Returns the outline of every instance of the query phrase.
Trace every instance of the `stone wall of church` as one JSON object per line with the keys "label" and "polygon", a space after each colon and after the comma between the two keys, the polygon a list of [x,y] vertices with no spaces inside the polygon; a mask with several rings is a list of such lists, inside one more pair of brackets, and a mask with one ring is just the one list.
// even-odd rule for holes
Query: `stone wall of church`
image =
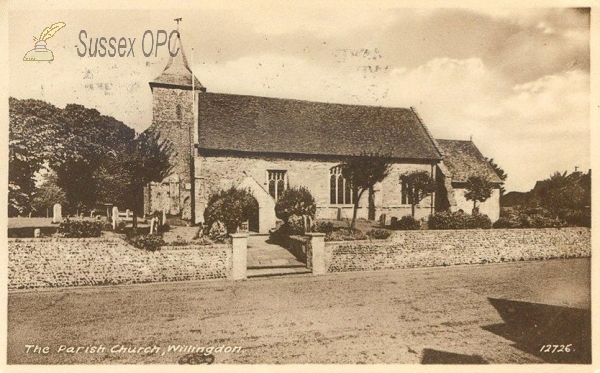
{"label": "stone wall of church", "polygon": [[[493,223],[499,219],[500,207],[500,188],[494,188],[490,197],[486,201],[477,203],[480,213],[487,215]],[[452,206],[451,210],[454,211],[462,210],[468,214],[472,214],[473,205],[473,201],[470,201],[465,198],[465,193],[468,191],[464,188],[459,188],[453,187],[453,195],[456,202],[456,206]]]}
{"label": "stone wall of church", "polygon": [[[246,176],[252,176],[268,193],[268,170],[275,170],[286,171],[288,187],[303,186],[310,190],[315,199],[317,206],[317,219],[340,219],[352,217],[352,205],[338,205],[330,204],[330,169],[340,164],[340,160],[331,158],[325,159],[306,159],[298,160],[293,157],[225,156],[198,156],[196,160],[196,184],[197,208],[196,213],[198,217],[202,216],[205,204],[211,194],[221,189],[226,189],[233,186],[237,187]],[[402,173],[414,170],[422,170],[431,171],[431,165],[415,164],[394,164],[389,176],[375,188],[376,220],[384,212],[387,216],[388,224],[392,217],[400,217],[411,214],[410,205],[401,203],[401,194],[399,178]],[[416,218],[427,216],[431,210],[431,199],[427,197],[416,210]],[[366,191],[361,199],[358,217],[366,219],[368,215],[368,197]]]}
{"label": "stone wall of church", "polygon": [[167,139],[172,143],[174,152],[172,159],[173,168],[172,175],[161,183],[154,183],[145,194],[145,211],[149,213],[155,211],[162,211],[165,207],[170,215],[177,215],[185,219],[191,219],[190,193],[191,189],[190,154],[190,127],[194,123],[193,102],[192,91],[173,88],[153,87],[153,122],[150,130],[156,131],[162,139]]}
{"label": "stone wall of church", "polygon": [[[190,127],[194,120],[194,114],[192,108],[193,99],[191,90],[186,90],[170,88],[153,87],[153,117],[152,130],[156,131],[160,134],[161,138],[168,139],[173,145],[175,152],[172,163],[174,167],[173,173],[179,175],[179,179],[185,183],[190,183]],[[178,105],[181,108],[178,116]]]}

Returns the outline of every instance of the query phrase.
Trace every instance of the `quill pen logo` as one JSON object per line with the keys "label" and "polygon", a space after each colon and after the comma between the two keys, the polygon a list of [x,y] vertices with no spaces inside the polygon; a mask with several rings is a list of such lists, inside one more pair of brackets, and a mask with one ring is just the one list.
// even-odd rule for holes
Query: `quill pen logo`
{"label": "quill pen logo", "polygon": [[44,29],[39,38],[34,37],[35,44],[35,48],[27,52],[22,61],[53,61],[54,57],[52,51],[46,48],[46,41],[53,36],[61,29],[67,25],[63,22],[57,22],[48,27]]}

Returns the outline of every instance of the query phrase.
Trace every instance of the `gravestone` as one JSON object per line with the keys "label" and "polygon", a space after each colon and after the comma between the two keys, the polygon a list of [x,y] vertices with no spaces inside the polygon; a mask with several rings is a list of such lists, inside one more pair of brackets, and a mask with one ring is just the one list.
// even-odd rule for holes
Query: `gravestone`
{"label": "gravestone", "polygon": [[38,228],[37,227],[34,231],[34,238],[39,238],[41,235],[41,230]]}
{"label": "gravestone", "polygon": [[150,229],[149,234],[154,234],[154,232],[156,221],[155,217],[153,217],[150,221]]}
{"label": "gravestone", "polygon": [[57,203],[53,207],[53,216],[52,223],[60,223],[62,220],[62,210],[61,205]]}
{"label": "gravestone", "polygon": [[113,230],[116,230],[119,220],[119,212],[117,206],[114,206],[112,210],[112,220]]}

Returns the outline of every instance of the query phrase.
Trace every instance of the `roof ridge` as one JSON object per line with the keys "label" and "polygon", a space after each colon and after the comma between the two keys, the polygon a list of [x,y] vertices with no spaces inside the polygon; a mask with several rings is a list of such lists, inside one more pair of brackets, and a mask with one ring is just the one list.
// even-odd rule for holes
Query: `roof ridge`
{"label": "roof ridge", "polygon": [[317,101],[310,100],[306,99],[290,98],[279,97],[265,96],[261,96],[249,94],[243,94],[231,93],[217,92],[214,91],[210,92],[206,92],[205,95],[216,95],[246,97],[257,98],[261,98],[277,100],[284,101],[291,101],[321,104],[346,106],[361,107],[373,108],[392,109],[410,110],[410,107],[388,106],[361,104],[354,104],[337,102]]}
{"label": "roof ridge", "polygon": [[411,111],[412,111],[426,132],[428,136],[432,142],[434,146],[442,158],[444,158],[445,154],[444,150],[440,147],[436,140],[432,135],[428,128],[423,121],[414,107],[410,106]]}

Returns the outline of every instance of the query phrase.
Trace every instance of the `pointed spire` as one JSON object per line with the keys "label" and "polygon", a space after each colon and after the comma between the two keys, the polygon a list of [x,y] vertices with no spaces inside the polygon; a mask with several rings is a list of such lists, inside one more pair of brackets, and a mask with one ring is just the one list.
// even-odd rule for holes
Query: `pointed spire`
{"label": "pointed spire", "polygon": [[[175,57],[171,56],[165,68],[161,74],[150,83],[151,87],[155,85],[167,85],[184,88],[192,88],[192,77],[194,81],[195,90],[206,91],[206,89],[193,74],[193,73],[188,63],[181,40],[179,30],[172,51],[178,51]],[[179,21],[182,19],[176,19],[179,28]]]}

